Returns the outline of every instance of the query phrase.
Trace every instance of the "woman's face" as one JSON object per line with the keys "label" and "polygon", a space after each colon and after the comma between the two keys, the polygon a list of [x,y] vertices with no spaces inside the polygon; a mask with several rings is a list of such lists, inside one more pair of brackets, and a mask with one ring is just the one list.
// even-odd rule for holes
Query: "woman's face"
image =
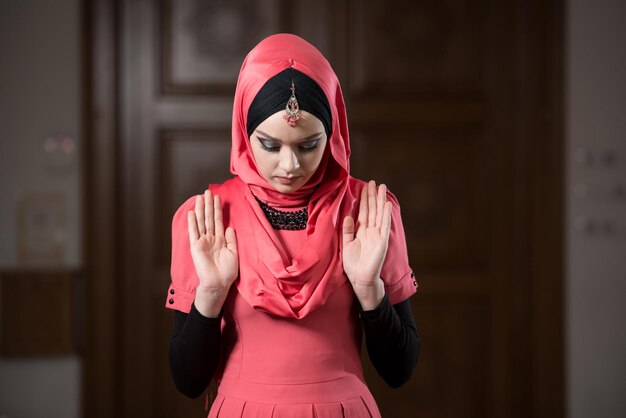
{"label": "woman's face", "polygon": [[254,157],[258,168],[262,176],[278,191],[282,193],[294,192],[307,183],[318,167],[322,159],[327,140],[323,124],[318,118],[305,111],[300,111],[300,118],[295,126],[291,127],[283,117],[286,111],[282,110],[269,117],[257,126],[250,139]]}

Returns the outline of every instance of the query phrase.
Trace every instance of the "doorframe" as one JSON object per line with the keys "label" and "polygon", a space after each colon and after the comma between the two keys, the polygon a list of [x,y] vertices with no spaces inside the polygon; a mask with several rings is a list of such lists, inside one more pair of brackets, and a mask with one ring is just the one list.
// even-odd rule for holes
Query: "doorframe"
{"label": "doorframe", "polygon": [[84,177],[83,188],[84,203],[83,234],[85,269],[85,311],[82,365],[82,415],[91,418],[123,416],[119,382],[123,377],[119,364],[121,345],[120,337],[124,319],[118,311],[120,266],[119,224],[121,219],[119,196],[119,144],[118,121],[119,0],[81,0],[82,33],[81,46],[82,57],[83,117],[82,124],[84,143],[82,160]]}
{"label": "doorframe", "polygon": [[532,367],[528,369],[530,387],[525,391],[531,403],[530,417],[563,417],[565,413],[565,357],[566,351],[564,343],[565,318],[564,309],[564,229],[565,213],[564,198],[565,192],[564,165],[566,149],[564,138],[564,104],[565,8],[563,0],[529,1],[518,0],[517,13],[520,31],[517,61],[521,64],[519,70],[518,125],[520,129],[519,146],[526,149],[526,184],[529,200],[525,206],[528,210],[529,225],[527,250],[531,264],[525,268],[531,280],[526,302],[531,306],[528,322],[530,340],[527,346]]}

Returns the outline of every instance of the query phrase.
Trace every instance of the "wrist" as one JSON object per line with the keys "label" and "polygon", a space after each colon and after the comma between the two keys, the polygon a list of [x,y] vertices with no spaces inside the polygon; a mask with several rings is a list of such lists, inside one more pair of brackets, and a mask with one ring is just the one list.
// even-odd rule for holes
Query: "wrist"
{"label": "wrist", "polygon": [[389,306],[391,306],[388,297],[387,293],[385,293],[382,300],[378,306],[374,309],[370,310],[364,310],[362,306],[358,305],[359,315],[364,321],[372,322],[380,320],[381,316],[385,313]]}
{"label": "wrist", "polygon": [[353,288],[363,311],[368,311],[376,309],[382,301],[385,295],[384,282],[379,278],[371,282],[361,283],[357,282],[353,284]]}
{"label": "wrist", "polygon": [[199,313],[208,318],[217,318],[225,302],[228,293],[228,289],[205,289],[198,287],[196,293],[194,304]]}
{"label": "wrist", "polygon": [[211,297],[218,297],[226,293],[227,294],[229,290],[230,286],[207,286],[200,284],[196,287],[196,294],[202,294]]}

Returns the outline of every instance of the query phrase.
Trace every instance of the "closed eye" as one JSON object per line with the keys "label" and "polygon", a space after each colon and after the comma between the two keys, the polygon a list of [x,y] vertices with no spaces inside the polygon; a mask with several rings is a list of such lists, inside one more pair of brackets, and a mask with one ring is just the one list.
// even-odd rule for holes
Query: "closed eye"
{"label": "closed eye", "polygon": [[299,149],[304,152],[311,152],[315,150],[318,147],[320,140],[314,140],[316,141],[312,141],[299,145]]}
{"label": "closed eye", "polygon": [[[275,153],[280,151],[282,144],[275,141],[269,139],[263,138],[256,136],[262,149],[266,151]],[[297,146],[300,151],[305,153],[314,151],[318,146],[321,140],[322,139],[317,139],[309,141],[303,142]]]}
{"label": "closed eye", "polygon": [[257,137],[257,139],[258,139],[262,149],[269,152],[278,152],[280,149],[280,145],[273,141],[262,139]]}

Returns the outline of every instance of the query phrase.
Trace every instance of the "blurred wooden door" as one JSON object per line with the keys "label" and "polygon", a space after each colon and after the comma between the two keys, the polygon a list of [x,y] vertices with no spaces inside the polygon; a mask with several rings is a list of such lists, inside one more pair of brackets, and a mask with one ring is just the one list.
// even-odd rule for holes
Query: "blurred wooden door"
{"label": "blurred wooden door", "polygon": [[87,331],[85,409],[87,417],[202,417],[204,399],[190,400],[176,392],[169,374],[166,352],[174,314],[163,307],[169,282],[170,224],[174,211],[187,197],[227,178],[232,98],[238,69],[246,52],[266,34],[291,31],[311,41],[327,56],[339,75],[347,101],[351,135],[353,176],[387,183],[400,200],[411,261],[421,287],[411,301],[422,340],[422,353],[414,378],[398,391],[386,388],[363,355],[368,381],[385,417],[562,417],[561,216],[560,68],[561,6],[559,1],[428,0],[398,1],[321,0],[314,2],[278,0],[242,1],[154,0],[111,2],[96,0],[87,3],[86,12],[92,48],[89,64],[94,117],[88,124],[93,140],[90,162],[93,166],[90,229],[92,237],[104,236],[107,241],[88,244],[93,280],[88,292],[90,320],[101,328]]}

